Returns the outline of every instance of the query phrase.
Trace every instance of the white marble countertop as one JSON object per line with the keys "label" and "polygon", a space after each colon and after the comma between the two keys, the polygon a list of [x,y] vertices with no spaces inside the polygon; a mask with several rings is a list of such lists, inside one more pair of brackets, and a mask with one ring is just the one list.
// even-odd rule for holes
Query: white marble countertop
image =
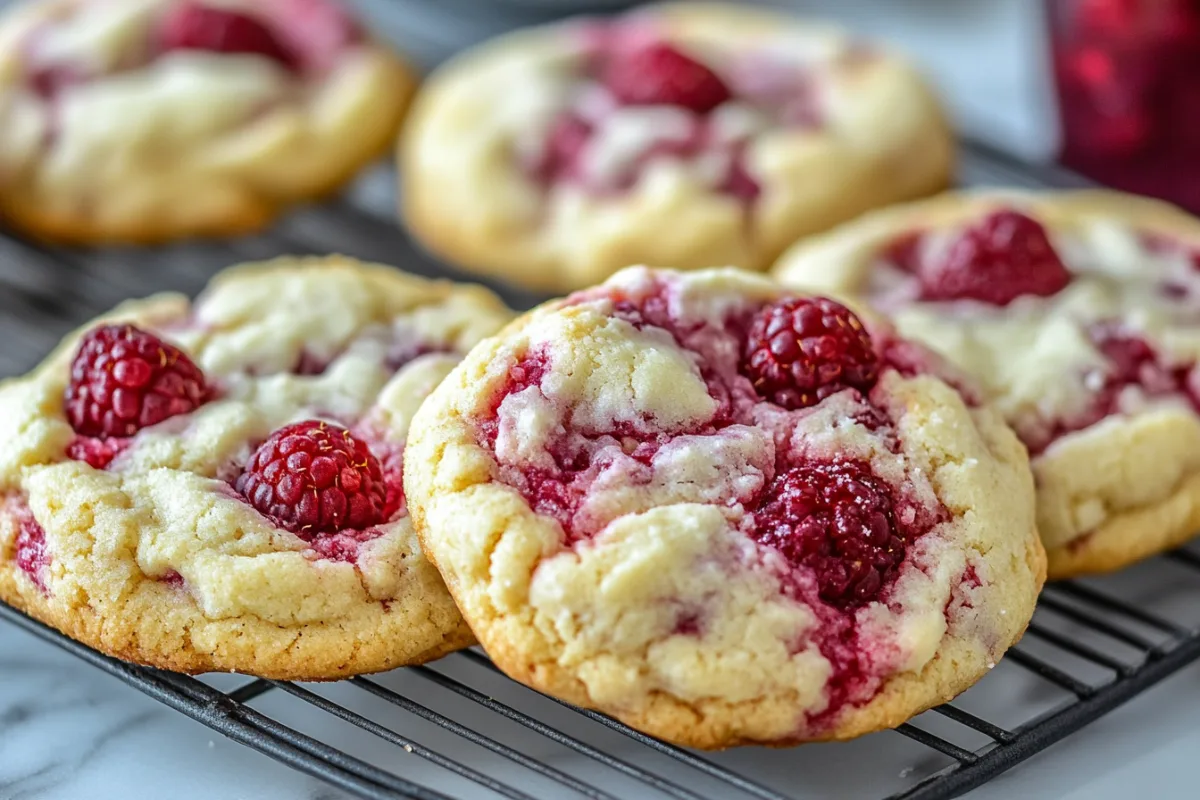
{"label": "white marble countertop", "polygon": [[[0,620],[0,799],[5,800],[125,800],[144,795],[178,800],[334,800],[349,796],[227,739],[34,636]],[[970,795],[981,800],[1019,797],[1076,800],[1116,800],[1137,796],[1167,800],[1196,797],[1191,771],[1200,742],[1200,664],[1187,668],[1124,707]],[[782,753],[794,754],[790,789],[800,797],[846,797],[825,774],[818,779],[803,764],[819,750],[852,768],[869,766],[863,754],[888,760],[879,744],[908,743],[901,737],[886,732],[850,745],[815,746],[766,755],[778,765]],[[276,692],[273,710],[292,704],[287,722],[345,747],[336,723]],[[530,753],[583,776],[591,767],[585,759],[569,753],[552,758],[544,746]],[[472,800],[493,795],[459,786],[441,789]],[[753,773],[754,749],[739,751],[743,767],[757,778],[767,773]],[[405,766],[387,762],[408,757],[397,750],[379,764],[405,775]],[[470,762],[469,748],[443,744],[441,750]],[[428,765],[415,759],[410,774],[419,778]],[[418,735],[433,745],[435,738],[426,731]]]}
{"label": "white marble countertop", "polygon": [[156,797],[174,800],[333,800],[347,796],[225,738],[32,635],[0,621],[0,799],[9,800],[133,800],[137,797]]}

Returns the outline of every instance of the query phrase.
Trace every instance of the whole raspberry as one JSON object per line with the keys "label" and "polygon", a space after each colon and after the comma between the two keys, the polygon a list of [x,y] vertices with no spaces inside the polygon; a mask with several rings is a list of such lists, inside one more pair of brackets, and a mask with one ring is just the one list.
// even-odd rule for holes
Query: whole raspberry
{"label": "whole raspberry", "polygon": [[813,570],[821,600],[844,609],[872,601],[891,580],[904,559],[906,542],[896,531],[891,495],[884,483],[874,476],[867,464],[846,461],[827,463],[814,462],[787,470],[774,479],[753,517],[753,538],[781,552],[792,564]]}
{"label": "whole raspberry", "polygon": [[707,113],[731,98],[732,94],[720,77],[706,66],[682,53],[666,43],[658,42],[623,55],[613,57],[607,64],[601,77],[602,82],[618,101],[627,105],[671,105],[680,106],[700,114]]}
{"label": "whole raspberry", "polygon": [[260,55],[292,69],[296,66],[296,58],[268,27],[253,17],[227,8],[210,7],[199,3],[185,2],[175,6],[163,19],[157,32],[159,49],[164,52],[179,50],[198,50],[223,53]]}
{"label": "whole raspberry", "polygon": [[254,508],[289,531],[305,536],[349,530],[363,530],[384,521],[387,491],[380,463],[365,444],[342,427],[327,422],[308,420],[276,430],[254,453],[233,486]]}
{"label": "whole raspberry", "polygon": [[923,300],[972,299],[999,306],[1005,306],[1021,295],[1051,296],[1067,286],[1072,278],[1054,250],[1042,225],[1033,219],[1013,210],[1002,210],[990,214],[966,229],[951,245],[939,263],[928,265],[922,270]]}
{"label": "whole raspberry", "polygon": [[191,412],[206,401],[208,393],[204,374],[182,351],[151,334],[128,324],[98,326],[85,335],[72,363],[64,400],[66,416],[73,429],[81,435],[101,438],[132,436],[139,430],[175,416]]}
{"label": "whole raspberry", "polygon": [[742,364],[743,372],[752,380],[759,395],[787,409],[797,409],[813,405],[828,396],[849,387],[867,392],[878,376],[879,360],[869,335],[858,318],[847,307],[826,298],[793,298],[765,307],[752,321]]}

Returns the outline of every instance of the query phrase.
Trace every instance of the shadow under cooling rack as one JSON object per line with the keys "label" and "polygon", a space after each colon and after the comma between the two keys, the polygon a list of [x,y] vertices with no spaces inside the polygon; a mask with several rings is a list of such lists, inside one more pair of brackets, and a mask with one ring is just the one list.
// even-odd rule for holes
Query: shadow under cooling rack
{"label": "shadow under cooling rack", "polygon": [[[295,684],[216,674],[199,679],[125,664],[98,653],[0,603],[0,617],[46,640],[230,738],[362,798],[552,798],[720,800],[801,800],[805,798],[948,798],[963,794],[1080,728],[1200,657],[1200,556],[1184,549],[1100,580],[1048,586],[1027,635],[984,680],[949,704],[925,713],[897,729],[847,743],[811,745],[787,750],[748,748],[704,754],[667,745],[599,714],[575,709],[509,681],[479,651],[465,651],[424,666],[328,684]],[[422,254],[393,222],[392,173],[386,167],[368,175],[340,202],[298,211],[266,234],[229,242],[190,244],[157,249],[76,250],[41,246],[0,235],[0,376],[28,370],[71,328],[126,298],[168,289],[195,294],[220,267],[275,255],[335,252],[390,263],[420,274],[465,277]],[[960,183],[1031,188],[1080,185],[1071,175],[1029,169],[979,148],[965,152]],[[527,307],[541,298],[506,287],[494,286],[514,307]]]}

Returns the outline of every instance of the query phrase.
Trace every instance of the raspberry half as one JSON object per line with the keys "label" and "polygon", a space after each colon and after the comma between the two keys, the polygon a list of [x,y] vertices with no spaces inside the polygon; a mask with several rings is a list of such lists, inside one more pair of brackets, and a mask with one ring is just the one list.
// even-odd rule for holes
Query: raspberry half
{"label": "raspberry half", "polygon": [[139,430],[174,416],[191,412],[206,401],[208,393],[204,374],[182,351],[151,334],[128,324],[100,326],[86,333],[71,366],[70,381],[65,394],[65,410],[68,421],[78,434],[94,437],[113,437],[132,436]]}
{"label": "raspberry half", "polygon": [[701,114],[709,112],[732,97],[730,90],[715,72],[666,43],[657,42],[624,55],[614,56],[604,68],[601,81],[619,102],[628,105],[670,105],[679,106]]}
{"label": "raspberry half", "polygon": [[891,580],[904,559],[906,543],[896,530],[891,494],[885,484],[874,476],[867,465],[859,462],[808,463],[781,473],[768,488],[754,518],[753,538],[780,551],[792,564],[813,570],[821,600],[842,608],[870,603]]}
{"label": "raspberry half", "polygon": [[1013,210],[1002,210],[990,214],[966,229],[952,244],[941,261],[922,270],[923,300],[972,299],[1003,307],[1022,295],[1052,296],[1070,284],[1071,276],[1051,245],[1044,227],[1034,219]]}
{"label": "raspberry half", "polygon": [[794,298],[768,306],[755,317],[750,327],[742,365],[744,374],[751,379],[759,395],[787,409],[797,409],[813,405],[828,396],[849,387],[867,392],[878,376],[879,360],[870,337],[859,319],[847,307],[826,298]]}
{"label": "raspberry half", "polygon": [[302,536],[368,528],[385,520],[387,490],[379,460],[371,453],[367,445],[344,428],[327,422],[310,420],[282,427],[259,446],[234,484],[234,488],[258,511],[286,529]]}
{"label": "raspberry half", "polygon": [[253,17],[227,8],[212,7],[197,3],[186,2],[176,6],[164,17],[158,30],[158,46],[161,51],[194,50],[234,54],[250,54],[262,56],[292,69],[296,67],[296,58],[268,27]]}

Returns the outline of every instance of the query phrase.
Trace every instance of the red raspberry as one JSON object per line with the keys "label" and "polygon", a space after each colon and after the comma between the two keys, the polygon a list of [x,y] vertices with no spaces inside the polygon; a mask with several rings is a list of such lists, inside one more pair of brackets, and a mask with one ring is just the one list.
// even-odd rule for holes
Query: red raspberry
{"label": "red raspberry", "polygon": [[680,106],[701,114],[709,112],[732,97],[731,92],[718,75],[704,65],[680,52],[668,44],[660,42],[646,46],[627,55],[615,57],[607,64],[601,77],[603,83],[617,100],[627,105],[671,105]]}
{"label": "red raspberry", "polygon": [[1112,374],[1114,381],[1124,385],[1138,383],[1148,367],[1153,367],[1157,362],[1157,355],[1151,346],[1142,338],[1125,334],[1118,326],[1108,325],[1097,325],[1090,333],[1093,343],[1109,360],[1113,365]]}
{"label": "red raspberry", "polygon": [[1190,396],[1192,364],[1166,361],[1147,340],[1115,323],[1099,323],[1088,332],[1094,346],[1102,352],[1111,364],[1105,387],[1100,394],[1107,402],[1106,414],[1117,413],[1119,406],[1119,396],[1123,387],[1138,386],[1149,396],[1176,394]]}
{"label": "red raspberry", "polygon": [[175,6],[162,21],[158,30],[158,45],[161,51],[186,50],[198,50],[222,53],[259,55],[277,62],[291,69],[297,65],[295,57],[269,28],[252,16],[226,8],[216,8],[197,3],[187,2]]}
{"label": "red raspberry", "polygon": [[345,50],[363,40],[364,34],[360,25],[340,3],[329,0],[271,0],[263,3],[263,12],[270,14],[277,36],[306,68],[319,72],[331,68]]}
{"label": "red raspberry", "polygon": [[533,171],[542,181],[553,182],[576,174],[580,154],[592,135],[592,126],[584,120],[572,114],[565,114],[555,121],[549,132],[541,153],[533,166]]}
{"label": "red raspberry", "polygon": [[920,232],[912,232],[901,235],[884,248],[882,255],[883,260],[903,271],[914,274],[918,272],[920,264],[921,246],[924,235]]}
{"label": "red raspberry", "polygon": [[505,381],[496,391],[489,402],[487,411],[480,420],[481,431],[489,445],[494,446],[498,432],[498,420],[499,408],[508,396],[519,393],[532,386],[539,386],[549,368],[549,360],[545,352],[539,350],[529,352],[509,368]]}
{"label": "red raspberry", "polygon": [[753,536],[759,543],[776,548],[794,565],[808,567],[814,574],[822,601],[840,607],[852,607],[872,601],[891,580],[905,557],[906,542],[896,531],[891,495],[886,485],[873,475],[865,463],[847,462],[811,463],[788,470],[775,478],[753,518]]}
{"label": "red raspberry", "polygon": [[787,409],[797,409],[813,405],[828,396],[849,387],[867,392],[878,376],[879,360],[869,335],[858,318],[847,308],[827,298],[795,298],[767,306],[757,315],[750,327],[742,370],[753,382],[759,395]]}
{"label": "red raspberry", "polygon": [[1070,284],[1071,276],[1054,250],[1042,225],[1031,218],[1013,210],[1002,210],[990,214],[968,228],[951,245],[941,262],[922,271],[923,300],[973,299],[999,306],[1005,306],[1021,295],[1051,296]]}
{"label": "red raspberry", "polygon": [[67,446],[66,453],[69,458],[87,463],[94,468],[100,470],[106,469],[112,461],[129,447],[131,440],[126,438],[101,438],[78,436]]}
{"label": "red raspberry", "polygon": [[1087,332],[1092,344],[1109,360],[1101,385],[1093,388],[1093,400],[1084,410],[1066,418],[1048,419],[1039,424],[1026,426],[1018,432],[1032,454],[1041,454],[1053,442],[1064,435],[1090,427],[1106,417],[1122,413],[1125,403],[1123,397],[1129,387],[1136,387],[1147,397],[1175,396],[1188,399],[1194,408],[1200,410],[1200,396],[1193,387],[1192,374],[1195,364],[1186,362],[1172,362],[1163,358],[1153,345],[1134,330],[1113,321],[1093,324]]}
{"label": "red raspberry", "polygon": [[757,180],[752,176],[745,163],[744,153],[738,152],[735,157],[729,171],[720,187],[721,191],[745,203],[751,203],[757,199],[761,193],[761,188]]}
{"label": "red raspberry", "polygon": [[132,436],[139,430],[175,416],[191,412],[206,401],[208,393],[204,374],[183,352],[153,335],[128,324],[99,326],[85,334],[71,366],[70,382],[65,393],[65,410],[68,421],[77,433],[95,438]]}
{"label": "red raspberry", "polygon": [[349,530],[363,530],[385,520],[387,490],[380,463],[365,444],[342,427],[326,422],[308,420],[276,430],[255,452],[233,486],[257,510],[287,530],[305,536]]}

